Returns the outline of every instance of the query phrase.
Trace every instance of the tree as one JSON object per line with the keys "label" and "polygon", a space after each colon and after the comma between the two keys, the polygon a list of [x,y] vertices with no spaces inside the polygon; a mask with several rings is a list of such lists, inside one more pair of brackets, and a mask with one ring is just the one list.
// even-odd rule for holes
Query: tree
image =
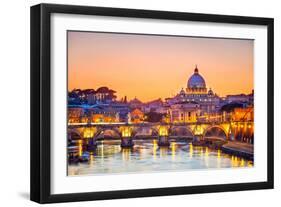
{"label": "tree", "polygon": [[222,106],[220,110],[221,112],[226,111],[227,112],[231,112],[236,108],[242,108],[243,106],[243,104],[239,103],[228,103],[230,104],[226,104]]}
{"label": "tree", "polygon": [[163,114],[155,112],[148,112],[150,113],[146,113],[145,116],[145,121],[150,122],[161,122],[162,120]]}

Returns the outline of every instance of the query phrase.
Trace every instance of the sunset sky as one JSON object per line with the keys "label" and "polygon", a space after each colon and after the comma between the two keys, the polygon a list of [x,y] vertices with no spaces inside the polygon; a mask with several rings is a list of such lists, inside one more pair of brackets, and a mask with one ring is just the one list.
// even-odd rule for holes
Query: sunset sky
{"label": "sunset sky", "polygon": [[253,40],[220,39],[164,36],[159,36],[127,34],[102,33],[88,32],[68,32],[68,89],[71,90],[75,88],[85,89],[90,88],[96,89],[102,86],[106,86],[116,91],[117,98],[119,99],[125,96],[130,100],[136,97],[142,101],[148,101],[160,98],[164,99],[179,92],[181,88],[186,88],[188,78],[193,74],[196,63],[200,74],[204,77],[207,87],[212,89],[216,94],[223,96],[229,94],[250,93],[253,88]]}

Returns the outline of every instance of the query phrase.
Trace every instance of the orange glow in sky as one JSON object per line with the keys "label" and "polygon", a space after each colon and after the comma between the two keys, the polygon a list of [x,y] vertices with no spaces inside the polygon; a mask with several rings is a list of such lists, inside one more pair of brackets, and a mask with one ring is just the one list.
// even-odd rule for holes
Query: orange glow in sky
{"label": "orange glow in sky", "polygon": [[202,38],[166,36],[125,34],[86,32],[68,32],[68,89],[71,90],[75,88],[86,89],[91,88],[96,89],[102,86],[106,86],[116,91],[117,99],[120,99],[125,96],[130,100],[136,97],[143,101],[148,101],[160,98],[164,99],[178,93],[181,88],[186,88],[188,79],[193,73],[196,63],[198,66],[199,72],[204,78],[207,86],[220,96],[224,96],[230,94],[250,93],[254,87],[253,82],[253,40]]}

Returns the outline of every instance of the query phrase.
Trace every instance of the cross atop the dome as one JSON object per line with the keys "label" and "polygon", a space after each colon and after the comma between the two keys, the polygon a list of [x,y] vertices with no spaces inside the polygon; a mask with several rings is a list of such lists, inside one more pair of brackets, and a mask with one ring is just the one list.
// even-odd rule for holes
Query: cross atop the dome
{"label": "cross atop the dome", "polygon": [[198,73],[199,71],[197,67],[197,63],[194,71],[194,73]]}

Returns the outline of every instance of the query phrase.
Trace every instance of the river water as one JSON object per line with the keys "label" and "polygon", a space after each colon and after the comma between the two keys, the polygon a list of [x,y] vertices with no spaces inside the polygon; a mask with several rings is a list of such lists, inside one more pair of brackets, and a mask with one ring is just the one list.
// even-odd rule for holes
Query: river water
{"label": "river water", "polygon": [[144,140],[135,140],[133,149],[121,149],[119,140],[108,140],[100,141],[96,150],[90,153],[90,158],[89,162],[76,164],[68,164],[68,175],[72,176],[77,175],[93,175],[100,174],[123,173],[137,173],[169,171],[201,170],[224,168],[251,167],[253,166],[253,162],[245,159],[223,153],[219,150],[213,150],[207,147],[193,146],[190,142],[184,141],[171,141],[170,147],[158,147],[157,140],[146,139]]}

